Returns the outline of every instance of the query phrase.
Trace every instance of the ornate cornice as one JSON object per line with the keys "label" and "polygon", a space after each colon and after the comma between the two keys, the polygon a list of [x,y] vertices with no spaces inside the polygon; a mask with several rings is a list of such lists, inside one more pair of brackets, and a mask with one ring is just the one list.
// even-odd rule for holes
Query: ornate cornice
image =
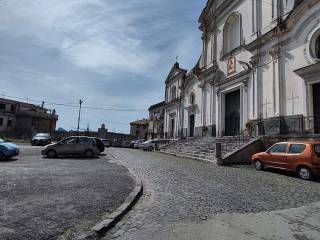
{"label": "ornate cornice", "polygon": [[279,58],[281,53],[281,49],[279,44],[276,44],[276,45],[272,47],[269,51],[269,53],[273,60],[277,59]]}
{"label": "ornate cornice", "polygon": [[202,88],[208,83],[212,85],[214,85],[214,77],[217,72],[219,69],[218,65],[216,61],[214,61],[212,66],[211,67],[206,69],[202,71],[198,78],[199,78],[199,82],[198,86],[201,88]]}

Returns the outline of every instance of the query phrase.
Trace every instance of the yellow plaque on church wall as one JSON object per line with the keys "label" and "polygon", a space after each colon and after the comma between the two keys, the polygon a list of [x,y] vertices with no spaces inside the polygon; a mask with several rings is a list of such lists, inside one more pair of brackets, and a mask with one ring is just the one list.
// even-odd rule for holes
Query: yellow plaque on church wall
{"label": "yellow plaque on church wall", "polygon": [[234,56],[233,56],[229,58],[227,64],[228,75],[234,74],[236,71],[236,60]]}

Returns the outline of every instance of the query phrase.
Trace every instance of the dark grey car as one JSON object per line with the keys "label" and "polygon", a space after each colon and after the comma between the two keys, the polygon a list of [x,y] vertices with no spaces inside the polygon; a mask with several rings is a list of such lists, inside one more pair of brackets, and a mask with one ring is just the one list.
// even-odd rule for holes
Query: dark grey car
{"label": "dark grey car", "polygon": [[51,144],[45,147],[45,149],[41,152],[43,156],[46,156],[50,158],[53,158],[61,155],[72,156],[76,155],[81,156],[85,156],[89,158],[94,156],[100,154],[100,151],[97,146],[95,139],[90,137],[74,136],[76,137],[69,137],[55,144]]}
{"label": "dark grey car", "polygon": [[51,138],[50,134],[46,133],[39,133],[35,135],[31,140],[31,145],[34,146],[45,146],[49,144],[51,144]]}

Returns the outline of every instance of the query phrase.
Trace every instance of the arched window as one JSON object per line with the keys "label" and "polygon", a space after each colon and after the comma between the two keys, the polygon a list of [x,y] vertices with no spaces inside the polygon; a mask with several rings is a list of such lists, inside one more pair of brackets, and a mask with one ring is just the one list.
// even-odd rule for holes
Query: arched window
{"label": "arched window", "polygon": [[172,101],[176,99],[177,98],[176,93],[176,86],[173,86],[171,89],[171,99]]}
{"label": "arched window", "polygon": [[193,93],[190,94],[190,100],[189,98],[190,102],[190,105],[194,105],[195,103],[195,94]]}
{"label": "arched window", "polygon": [[241,17],[240,13],[232,13],[227,19],[227,20],[224,26],[223,33],[223,50],[224,54],[225,54],[237,48],[241,45],[241,33],[242,29],[241,22]]}

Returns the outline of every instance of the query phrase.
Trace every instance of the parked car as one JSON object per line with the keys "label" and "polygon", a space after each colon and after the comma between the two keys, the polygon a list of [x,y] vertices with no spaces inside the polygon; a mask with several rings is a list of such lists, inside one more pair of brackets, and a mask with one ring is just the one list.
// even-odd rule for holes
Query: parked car
{"label": "parked car", "polygon": [[72,156],[77,155],[81,156],[85,156],[89,158],[94,156],[100,154],[100,150],[98,149],[97,144],[95,139],[90,137],[74,136],[76,137],[69,137],[55,144],[47,145],[41,152],[43,156],[46,156],[50,158],[54,158],[61,155]]}
{"label": "parked car", "polygon": [[146,141],[142,143],[140,148],[145,151],[153,151],[156,147],[155,148],[156,140],[149,140],[147,141]]}
{"label": "parked car", "polygon": [[105,147],[109,148],[110,146],[110,141],[106,139],[102,139],[101,141],[102,141]]}
{"label": "parked car", "polygon": [[130,142],[129,141],[125,141],[122,143],[122,147],[125,148],[130,148]]}
{"label": "parked car", "polygon": [[2,139],[0,139],[0,160],[3,160],[11,158],[19,155],[19,148],[14,144],[6,141]]}
{"label": "parked car", "polygon": [[49,144],[51,144],[51,138],[50,134],[46,133],[39,133],[35,135],[31,140],[31,145],[34,146],[45,146]]}
{"label": "parked car", "polygon": [[140,148],[142,143],[146,141],[147,140],[141,139],[140,140],[136,140],[135,145],[134,143],[134,148],[137,149],[139,149]]}
{"label": "parked car", "polygon": [[112,143],[112,147],[114,147],[121,148],[122,146],[122,142],[119,140],[113,140]]}
{"label": "parked car", "polygon": [[130,148],[134,148],[134,145],[136,141],[131,141],[130,144]]}
{"label": "parked car", "polygon": [[105,147],[104,144],[101,139],[97,138],[95,138],[96,143],[98,150],[99,148],[100,153],[104,152],[105,151]]}
{"label": "parked car", "polygon": [[320,174],[320,142],[281,142],[274,145],[264,152],[258,153],[252,156],[252,160],[254,165],[257,170],[263,170],[266,168],[274,168],[291,171],[297,173],[299,177],[305,180],[310,180],[314,176]]}

